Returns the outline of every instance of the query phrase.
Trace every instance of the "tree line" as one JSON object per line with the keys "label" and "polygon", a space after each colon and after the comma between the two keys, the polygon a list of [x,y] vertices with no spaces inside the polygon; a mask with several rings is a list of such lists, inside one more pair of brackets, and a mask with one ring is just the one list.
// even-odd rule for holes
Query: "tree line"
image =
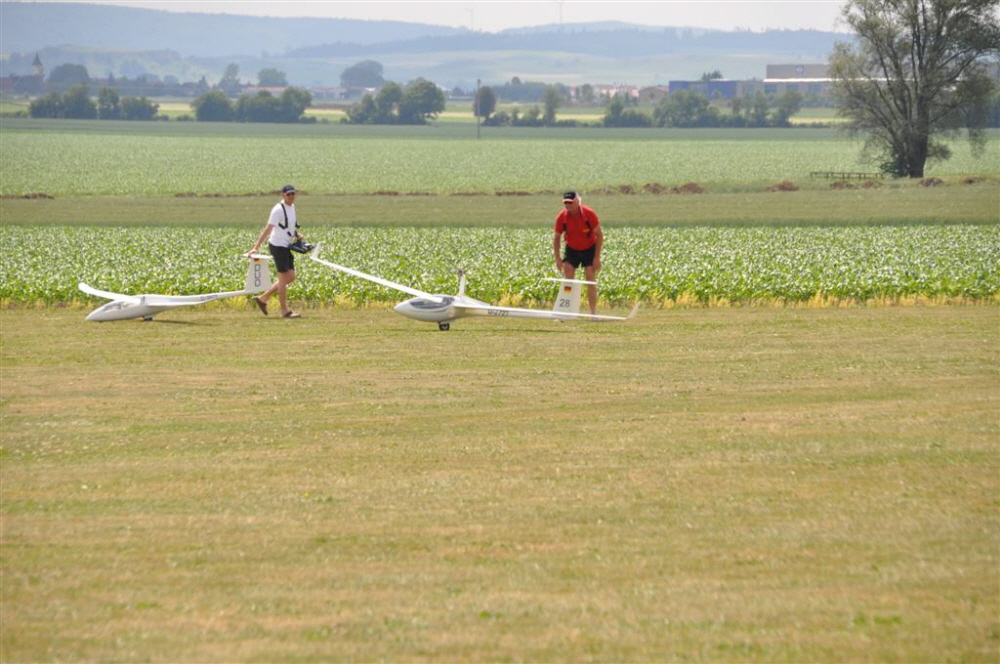
{"label": "tree line", "polygon": [[[599,125],[606,127],[786,127],[790,125],[789,120],[800,108],[802,95],[794,90],[777,95],[766,95],[759,91],[751,97],[730,99],[731,113],[724,113],[710,102],[706,95],[688,90],[680,90],[664,98],[651,113],[629,106],[636,102],[617,94],[609,100]],[[498,96],[490,86],[481,87],[473,98],[473,114],[482,119],[486,126],[577,126],[581,124],[571,120],[556,120],[556,113],[565,98],[558,86],[551,85],[544,91],[541,108],[536,104],[521,114],[520,110],[496,111]]]}
{"label": "tree line", "polygon": [[275,96],[265,89],[253,95],[247,94],[240,95],[234,104],[222,90],[209,91],[196,99],[191,103],[197,121],[293,123],[307,121],[315,122],[315,118],[305,119],[302,113],[312,104],[312,96],[307,90],[287,86],[280,96]]}
{"label": "tree line", "polygon": [[29,106],[30,117],[44,118],[98,119],[131,120],[155,120],[160,106],[144,97],[121,97],[117,89],[105,87],[100,90],[96,101],[90,97],[89,88],[85,83],[71,87],[65,93],[51,92],[32,101]]}
{"label": "tree line", "polygon": [[391,81],[383,84],[376,94],[366,93],[360,103],[350,106],[342,122],[349,124],[400,124],[417,125],[426,124],[429,119],[434,117],[445,109],[445,95],[437,85],[425,79],[419,78],[403,86]]}

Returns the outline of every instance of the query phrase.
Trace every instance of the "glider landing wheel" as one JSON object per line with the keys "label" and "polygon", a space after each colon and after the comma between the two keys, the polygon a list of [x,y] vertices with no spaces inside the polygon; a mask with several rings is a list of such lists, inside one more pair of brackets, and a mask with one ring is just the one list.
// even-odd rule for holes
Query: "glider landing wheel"
{"label": "glider landing wheel", "polygon": [[142,318],[144,322],[149,322],[153,320],[153,317],[151,316],[143,316],[143,318]]}
{"label": "glider landing wheel", "polygon": [[450,328],[450,323],[446,322],[439,322],[438,327],[439,325],[439,330],[444,331],[448,331]]}

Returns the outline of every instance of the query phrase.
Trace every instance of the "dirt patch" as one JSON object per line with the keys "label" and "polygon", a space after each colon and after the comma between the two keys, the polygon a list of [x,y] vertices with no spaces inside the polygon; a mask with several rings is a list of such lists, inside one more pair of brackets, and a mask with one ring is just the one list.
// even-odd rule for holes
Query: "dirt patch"
{"label": "dirt patch", "polygon": [[831,184],[830,188],[835,190],[856,189],[860,188],[865,189],[880,188],[884,186],[884,184],[877,181],[868,180],[856,183],[845,181],[838,181]]}
{"label": "dirt patch", "polygon": [[636,193],[636,189],[630,185],[625,184],[617,186],[618,193],[626,195],[631,195]]}
{"label": "dirt patch", "polygon": [[54,199],[54,196],[41,192],[35,192],[19,195],[5,195],[0,198],[8,200],[11,199]]}
{"label": "dirt patch", "polygon": [[983,178],[975,177],[967,177],[962,180],[962,184],[971,185],[978,183],[983,181]]}
{"label": "dirt patch", "polygon": [[938,178],[932,178],[934,177],[921,180],[919,183],[920,186],[928,187],[944,185],[944,181]]}
{"label": "dirt patch", "polygon": [[454,192],[449,194],[449,196],[458,197],[468,197],[485,196],[489,194],[483,192]]}
{"label": "dirt patch", "polygon": [[642,191],[646,193],[653,194],[663,194],[668,192],[669,188],[657,182],[651,182],[653,183],[648,183],[642,187]]}
{"label": "dirt patch", "polygon": [[530,196],[532,192],[516,190],[511,191],[497,191],[496,194],[498,196]]}
{"label": "dirt patch", "polygon": [[670,191],[675,194],[700,194],[707,193],[705,189],[696,183],[690,182],[678,187],[673,187]]}
{"label": "dirt patch", "polygon": [[[184,192],[176,193],[174,197],[181,198],[233,198],[282,196],[281,190],[274,190],[265,192],[251,192],[232,194],[234,193],[207,192],[203,193],[189,192]],[[305,190],[296,190],[299,196],[309,195]]]}
{"label": "dirt patch", "polygon": [[789,191],[798,191],[799,189],[793,182],[786,180],[783,181],[764,190],[768,192]]}

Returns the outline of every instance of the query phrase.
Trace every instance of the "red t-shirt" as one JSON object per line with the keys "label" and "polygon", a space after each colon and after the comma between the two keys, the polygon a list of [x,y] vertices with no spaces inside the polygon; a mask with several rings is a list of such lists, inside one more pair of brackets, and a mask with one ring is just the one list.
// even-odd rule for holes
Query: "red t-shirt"
{"label": "red t-shirt", "polygon": [[581,204],[580,209],[581,215],[570,214],[569,210],[564,209],[557,216],[554,228],[555,232],[560,233],[564,232],[568,247],[580,251],[589,249],[596,243],[595,234],[600,222],[598,217],[593,209]]}

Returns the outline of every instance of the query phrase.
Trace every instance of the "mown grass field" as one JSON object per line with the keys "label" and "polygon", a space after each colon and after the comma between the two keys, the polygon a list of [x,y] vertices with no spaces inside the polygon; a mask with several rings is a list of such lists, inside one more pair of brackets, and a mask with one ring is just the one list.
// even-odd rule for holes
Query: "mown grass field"
{"label": "mown grass field", "polygon": [[474,320],[442,333],[383,309],[313,310],[295,323],[223,307],[177,312],[154,323],[86,324],[80,309],[4,310],[2,321],[2,660],[9,661],[591,660],[995,662],[998,645],[998,399],[997,308],[969,306],[819,310],[699,309],[643,313],[629,325],[590,325]]}
{"label": "mown grass field", "polygon": [[[890,183],[878,188],[832,189],[830,180],[797,180],[798,191],[768,192],[766,183],[746,183],[732,187],[707,185],[707,194],[619,194],[612,187],[584,193],[586,204],[594,207],[608,228],[658,227],[663,228],[706,227],[787,227],[880,225],[995,224],[1000,216],[1000,174],[969,185],[959,177],[946,178],[942,186],[924,187],[911,183]],[[552,191],[525,195],[428,195],[302,194],[298,200],[299,218],[307,229],[338,227],[548,227],[561,207],[560,194]],[[62,196],[51,199],[8,198],[0,200],[0,210],[5,224],[30,226],[73,225],[126,227],[147,226],[185,226],[206,228],[262,226],[276,194],[233,195],[180,197],[150,196]]]}
{"label": "mown grass field", "polygon": [[[880,187],[836,190],[807,176],[814,162],[858,171],[857,146],[823,130],[728,132],[503,130],[474,141],[465,122],[423,128],[46,122],[0,120],[3,196],[42,192],[55,198],[0,198],[0,661],[766,661],[995,662],[1000,651],[1000,306],[1000,166],[995,142],[981,161],[958,155],[936,172],[941,187],[889,180]],[[600,213],[608,238],[601,308],[620,312],[636,298],[647,303],[627,325],[463,319],[446,334],[392,313],[393,293],[304,263],[291,293],[303,320],[266,319],[242,299],[164,314],[151,323],[90,324],[82,319],[96,302],[75,290],[77,280],[131,292],[239,287],[239,258],[260,231],[276,189],[289,180],[307,192],[297,201],[307,237],[326,242],[330,258],[421,287],[453,293],[455,260],[470,273],[470,294],[516,302],[544,301],[537,278],[550,275],[551,226],[563,188],[579,188]],[[649,181],[675,186],[692,180],[708,194],[642,193]],[[813,296],[817,284],[852,284],[862,296]],[[764,192],[779,178],[794,180],[800,191]],[[694,292],[721,286],[742,294],[733,299]]]}

